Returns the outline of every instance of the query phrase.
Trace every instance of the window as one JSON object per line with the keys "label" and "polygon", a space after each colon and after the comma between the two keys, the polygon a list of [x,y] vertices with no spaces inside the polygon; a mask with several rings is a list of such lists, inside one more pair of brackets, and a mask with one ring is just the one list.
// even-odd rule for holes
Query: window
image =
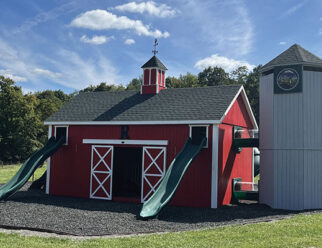
{"label": "window", "polygon": [[64,139],[64,145],[68,145],[68,127],[66,126],[56,126],[55,129],[55,135],[56,139],[58,139],[62,137],[64,137],[65,141]]}
{"label": "window", "polygon": [[208,129],[208,125],[191,125],[190,128],[190,134],[189,136],[191,137],[192,141],[193,144],[197,144],[199,145],[204,137],[206,137],[207,139],[206,143],[204,147],[204,148],[208,148]]}

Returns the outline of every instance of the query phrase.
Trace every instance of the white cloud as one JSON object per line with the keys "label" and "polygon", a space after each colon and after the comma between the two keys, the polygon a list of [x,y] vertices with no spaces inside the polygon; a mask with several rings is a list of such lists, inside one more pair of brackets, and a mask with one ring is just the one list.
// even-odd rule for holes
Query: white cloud
{"label": "white cloud", "polygon": [[302,1],[302,2],[295,5],[286,10],[282,16],[280,17],[283,18],[291,15],[303,7],[307,2],[307,0],[306,0]]}
{"label": "white cloud", "polygon": [[[192,29],[197,35],[199,40],[205,45],[214,51],[222,53],[228,56],[242,56],[249,53],[252,50],[254,34],[254,26],[244,1],[240,0],[227,1],[211,0],[181,0],[182,4],[180,7],[186,22],[186,26]],[[182,44],[188,41],[182,40]]]}
{"label": "white cloud", "polygon": [[133,39],[126,39],[124,42],[124,44],[129,45],[135,44],[135,40]]}
{"label": "white cloud", "polygon": [[278,43],[281,45],[286,45],[288,43],[284,41],[282,41]]}
{"label": "white cloud", "polygon": [[13,31],[14,34],[22,32],[26,32],[30,30],[32,28],[37,25],[57,18],[62,15],[65,15],[75,10],[76,9],[80,8],[79,4],[78,4],[74,1],[66,3],[65,3],[61,5],[46,12],[45,12],[41,9],[38,14],[31,18],[26,20],[21,26],[14,30]]}
{"label": "white cloud", "polygon": [[320,21],[322,21],[322,17],[321,16]]}
{"label": "white cloud", "polygon": [[146,2],[137,3],[135,2],[131,2],[121,5],[114,7],[114,9],[121,11],[126,11],[134,13],[138,13],[142,14],[145,12],[149,14],[150,15],[162,18],[171,17],[175,15],[176,11],[169,6],[165,4],[161,4],[159,5],[157,4],[153,1],[148,1]]}
{"label": "white cloud", "polygon": [[105,36],[94,36],[91,38],[89,38],[85,35],[83,35],[80,39],[82,42],[96,45],[100,45],[105,43],[110,40],[114,38],[113,36],[109,37]]}
{"label": "white cloud", "polygon": [[4,69],[0,70],[0,75],[5,76],[3,77],[9,78],[16,82],[26,82],[27,80],[27,78],[20,76],[12,74],[13,73],[9,70],[2,70]]}
{"label": "white cloud", "polygon": [[[79,90],[84,88],[91,84],[97,84],[101,82],[115,83],[122,81],[118,75],[118,72],[111,62],[102,55],[98,55],[98,57],[82,57],[78,54],[71,51],[58,48],[54,56],[38,55],[36,61],[34,54],[24,47],[15,48],[0,38],[0,57],[4,54],[6,59],[0,59],[0,74],[9,77],[18,82],[26,82],[27,80],[26,88],[22,87],[24,92],[47,89],[53,87],[53,83],[73,89]],[[50,67],[55,68],[56,73],[44,68],[43,62],[50,64]]]}
{"label": "white cloud", "polygon": [[35,68],[34,70],[33,68],[33,73],[37,74],[38,75],[44,76],[50,78],[54,78],[52,79],[60,77],[63,75],[61,73],[53,72],[49,70],[40,68]]}
{"label": "white cloud", "polygon": [[322,35],[322,28],[320,28],[318,34],[321,35]]}
{"label": "white cloud", "polygon": [[37,92],[37,89],[29,89],[31,88],[22,87],[22,91],[24,95]]}
{"label": "white cloud", "polygon": [[82,89],[86,87],[90,84],[97,84],[101,82],[106,82],[109,84],[115,84],[120,81],[117,70],[111,63],[111,62],[102,56],[94,59],[90,58],[83,58],[75,52],[67,50],[61,49],[58,52],[58,58],[53,62],[55,66],[58,70],[62,72],[62,76],[56,79],[55,82],[70,88],[77,89],[77,90]]}
{"label": "white cloud", "polygon": [[246,66],[248,70],[252,70],[255,66],[250,64],[249,63],[245,61],[241,61],[227,58],[227,57],[216,55],[218,54],[214,54],[209,57],[207,57],[196,62],[195,66],[196,68],[201,70],[210,66],[213,67],[220,67],[224,69],[225,71],[230,72],[237,68],[241,66]]}
{"label": "white cloud", "polygon": [[111,29],[124,30],[131,29],[135,31],[139,35],[151,36],[156,38],[160,38],[162,37],[167,38],[170,34],[167,32],[161,32],[159,29],[151,30],[149,25],[145,25],[139,20],[133,20],[125,16],[118,16],[111,13],[105,10],[98,9],[96,10],[88,11],[83,13],[77,17],[71,22],[71,26],[81,28],[85,28],[93,30],[106,30]]}

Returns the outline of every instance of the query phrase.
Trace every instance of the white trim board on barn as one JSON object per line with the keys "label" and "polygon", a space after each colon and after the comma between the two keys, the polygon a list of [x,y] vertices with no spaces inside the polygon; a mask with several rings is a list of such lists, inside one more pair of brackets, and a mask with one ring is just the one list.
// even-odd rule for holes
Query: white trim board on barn
{"label": "white trim board on barn", "polygon": [[[154,194],[161,183],[165,175],[166,171],[166,147],[151,147],[145,146],[144,148],[143,146],[142,159],[142,172],[141,193],[141,203],[144,203],[150,197]],[[156,173],[152,174],[148,173],[149,169],[154,166],[157,169],[158,173]],[[148,156],[150,160],[148,161],[151,161],[145,169],[145,155],[149,155]],[[154,156],[152,155],[149,150],[161,150]],[[157,161],[160,156],[163,156],[162,165],[158,164]],[[149,178],[153,177],[158,180],[153,184],[149,179]],[[145,183],[147,184],[149,192],[144,192],[145,186],[144,188]]]}
{"label": "white trim board on barn", "polygon": [[191,124],[221,124],[220,120],[176,120],[172,121],[56,121],[44,122],[45,125],[170,125]]}
{"label": "white trim board on barn", "polygon": [[[47,168],[46,183],[46,194],[49,194],[49,190],[50,174],[50,169],[51,157],[48,157],[47,162]],[[50,139],[52,135],[52,128],[51,124],[48,128],[48,139]]]}
{"label": "white trim board on barn", "polygon": [[218,161],[219,141],[219,126],[217,125],[213,125],[212,132],[212,164],[211,183],[211,208],[217,208],[218,202]]}
{"label": "white trim board on barn", "polygon": [[83,144],[104,144],[123,145],[158,145],[163,146],[168,145],[168,140],[122,140],[104,139],[83,139]]}

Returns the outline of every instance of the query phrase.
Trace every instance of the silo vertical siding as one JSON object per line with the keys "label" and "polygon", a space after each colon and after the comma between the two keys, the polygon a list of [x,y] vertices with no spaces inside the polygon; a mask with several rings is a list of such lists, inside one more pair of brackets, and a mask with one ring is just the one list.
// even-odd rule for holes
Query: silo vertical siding
{"label": "silo vertical siding", "polygon": [[297,210],[306,209],[322,208],[322,72],[312,71],[303,71],[303,90],[301,93],[279,94],[273,94],[274,79],[272,74],[262,77],[260,83],[260,140],[261,160],[260,201],[276,208]]}
{"label": "silo vertical siding", "polygon": [[260,177],[260,202],[268,205],[273,207],[274,201],[274,162],[273,160],[274,156],[274,152],[273,127],[273,74],[269,74],[269,75],[261,77],[260,82],[260,150],[261,154]]}
{"label": "silo vertical siding", "polygon": [[299,93],[293,94],[275,94],[274,97],[274,149],[302,149],[303,147],[303,94]]}
{"label": "silo vertical siding", "polygon": [[295,93],[290,94],[274,94],[274,175],[274,208],[291,209],[295,210],[303,208],[303,165],[304,161],[303,152],[303,142],[304,144],[303,127],[303,93]]}
{"label": "silo vertical siding", "polygon": [[321,151],[315,150],[305,150],[304,153],[305,166],[304,167],[304,181],[305,179],[304,188],[304,209],[311,209],[322,208],[322,155]]}
{"label": "silo vertical siding", "polygon": [[274,206],[274,151],[272,150],[260,150],[260,162],[261,160],[260,169],[260,178],[259,187],[260,189],[259,194],[260,192],[259,197],[260,203],[266,204],[272,207]]}
{"label": "silo vertical siding", "polygon": [[303,86],[304,106],[303,104],[304,110],[304,148],[322,149],[322,72],[304,71],[304,76],[303,74],[304,82]]}
{"label": "silo vertical siding", "polygon": [[322,206],[322,72],[304,71],[303,77],[305,84],[303,84],[304,106],[304,178],[304,208],[308,209],[321,208]]}
{"label": "silo vertical siding", "polygon": [[274,150],[274,160],[275,168],[274,173],[275,181],[274,204],[274,208],[283,209],[299,210],[304,208],[303,202],[304,192],[303,184],[304,182],[303,171],[303,150]]}
{"label": "silo vertical siding", "polygon": [[261,150],[266,149],[272,149],[274,144],[273,141],[273,134],[272,136],[273,128],[273,74],[269,74],[269,75],[262,77],[260,81],[260,148]]}

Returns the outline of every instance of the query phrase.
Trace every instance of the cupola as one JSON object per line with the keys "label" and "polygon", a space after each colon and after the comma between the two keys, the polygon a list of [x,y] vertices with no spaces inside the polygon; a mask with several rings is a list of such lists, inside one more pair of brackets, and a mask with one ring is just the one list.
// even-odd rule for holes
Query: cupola
{"label": "cupola", "polygon": [[163,64],[157,57],[156,55],[157,53],[156,48],[157,44],[158,46],[157,39],[155,39],[154,50],[153,49],[154,56],[147,61],[141,68],[143,69],[143,83],[141,86],[141,94],[157,94],[162,90],[166,88],[165,79],[165,72],[167,69]]}

